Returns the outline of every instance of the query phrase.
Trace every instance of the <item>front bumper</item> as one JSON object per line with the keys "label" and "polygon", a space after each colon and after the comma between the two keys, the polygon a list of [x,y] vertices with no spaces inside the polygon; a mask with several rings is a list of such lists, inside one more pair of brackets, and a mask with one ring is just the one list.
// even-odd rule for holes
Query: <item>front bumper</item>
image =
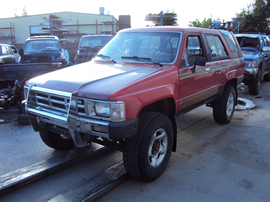
{"label": "front bumper", "polygon": [[257,79],[256,78],[258,72],[258,68],[245,68],[244,75],[244,81],[251,80]]}
{"label": "front bumper", "polygon": [[[115,122],[87,117],[81,116],[76,113],[75,110],[71,109],[70,104],[66,104],[66,109],[67,109],[66,113],[53,111],[53,107],[51,110],[46,110],[42,109],[42,106],[34,106],[32,102],[32,98],[29,98],[29,89],[26,102],[23,102],[25,107],[25,111],[34,130],[39,131],[43,130],[44,123],[51,125],[56,128],[59,127],[67,130],[72,138],[76,146],[79,147],[85,146],[88,142],[88,138],[83,138],[86,136],[93,136],[106,138],[112,140],[120,140],[128,138],[136,134],[138,126],[138,119],[121,121],[122,122]],[[75,96],[72,94],[65,93],[66,99],[73,100],[72,96]]]}

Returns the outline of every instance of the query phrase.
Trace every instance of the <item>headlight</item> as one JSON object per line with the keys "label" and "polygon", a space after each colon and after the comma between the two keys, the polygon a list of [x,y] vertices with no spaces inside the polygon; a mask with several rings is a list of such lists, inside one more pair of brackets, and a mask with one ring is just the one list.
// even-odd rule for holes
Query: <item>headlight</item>
{"label": "headlight", "polygon": [[95,102],[95,113],[100,116],[107,117],[109,118],[111,114],[110,105],[109,103],[97,102]]}
{"label": "headlight", "polygon": [[253,61],[251,61],[246,63],[246,67],[251,68],[253,68],[257,67],[257,61],[255,60]]}
{"label": "headlight", "polygon": [[118,122],[126,120],[125,102],[121,101],[107,102],[103,102],[91,100],[85,100],[85,105],[86,114],[87,116],[91,116],[95,115],[107,118],[114,122]]}
{"label": "headlight", "polygon": [[121,101],[123,102],[118,101],[120,102],[112,103],[111,104],[111,120],[117,122],[123,121],[126,120],[125,102]]}

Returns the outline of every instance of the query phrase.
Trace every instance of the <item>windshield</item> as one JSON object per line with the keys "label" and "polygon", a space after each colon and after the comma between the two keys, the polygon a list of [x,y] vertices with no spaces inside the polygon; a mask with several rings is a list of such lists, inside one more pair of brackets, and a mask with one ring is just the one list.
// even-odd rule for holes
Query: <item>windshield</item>
{"label": "windshield", "polygon": [[58,40],[52,40],[54,39],[47,40],[49,39],[44,40],[45,39],[41,40],[32,40],[26,41],[24,48],[24,53],[43,52],[60,52],[61,50],[60,44],[59,44]]}
{"label": "windshield", "polygon": [[90,48],[94,47],[105,46],[108,41],[113,37],[111,36],[85,36],[87,37],[82,37],[82,39],[81,39],[79,47],[81,48],[85,48],[92,47]]}
{"label": "windshield", "polygon": [[253,38],[245,36],[243,37],[237,37],[237,39],[240,45],[241,50],[252,50],[256,51],[259,50],[260,46],[260,43],[259,38]]}
{"label": "windshield", "polygon": [[[115,36],[99,53],[101,55],[110,57],[113,61],[121,61],[125,62],[127,61],[131,62],[138,61],[146,61],[160,63],[172,63],[175,59],[178,52],[180,40],[180,33],[164,32],[145,32],[131,33],[125,32],[127,33],[121,33]],[[104,60],[104,57],[95,57],[99,60]]]}

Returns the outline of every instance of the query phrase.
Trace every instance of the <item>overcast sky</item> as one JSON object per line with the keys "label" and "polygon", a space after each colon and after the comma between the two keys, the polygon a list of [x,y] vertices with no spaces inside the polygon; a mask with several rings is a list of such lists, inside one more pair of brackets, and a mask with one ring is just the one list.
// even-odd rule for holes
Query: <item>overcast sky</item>
{"label": "overcast sky", "polygon": [[[193,21],[197,19],[201,21],[205,18],[210,18],[228,21],[232,19],[231,18],[236,16],[236,13],[240,13],[243,8],[247,8],[248,4],[255,2],[255,0],[178,0],[167,0],[161,1],[155,0],[92,0],[84,1],[80,0],[70,1],[67,3],[62,3],[65,1],[49,0],[42,1],[32,0],[13,0],[11,1],[5,1],[5,4],[1,6],[0,18],[14,17],[16,12],[20,17],[23,9],[25,7],[29,15],[32,15],[48,13],[61,12],[66,11],[99,14],[99,7],[105,7],[105,14],[108,13],[118,19],[118,15],[131,15],[131,26],[134,27],[146,26],[145,16],[150,13],[160,13],[160,11],[174,11],[178,16],[178,25],[185,27],[188,25],[189,21]],[[6,3],[10,2],[10,4]]]}

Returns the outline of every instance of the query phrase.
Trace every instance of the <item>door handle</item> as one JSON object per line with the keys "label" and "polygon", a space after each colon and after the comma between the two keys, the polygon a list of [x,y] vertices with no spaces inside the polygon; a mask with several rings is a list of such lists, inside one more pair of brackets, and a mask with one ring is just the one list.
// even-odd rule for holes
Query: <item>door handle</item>
{"label": "door handle", "polygon": [[210,72],[211,69],[209,68],[205,68],[206,73],[207,72]]}

